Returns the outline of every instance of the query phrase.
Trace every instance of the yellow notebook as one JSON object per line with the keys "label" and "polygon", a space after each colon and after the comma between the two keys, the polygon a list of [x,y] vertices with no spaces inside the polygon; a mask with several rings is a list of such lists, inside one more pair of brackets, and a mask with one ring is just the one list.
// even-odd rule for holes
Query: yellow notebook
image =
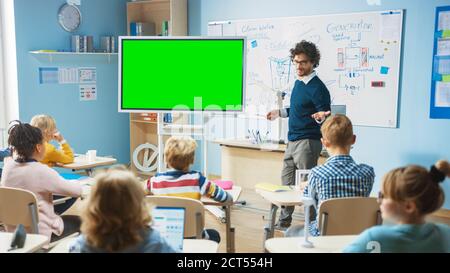
{"label": "yellow notebook", "polygon": [[292,190],[289,186],[285,186],[268,183],[260,183],[255,185],[255,188],[267,191],[273,192],[288,191]]}

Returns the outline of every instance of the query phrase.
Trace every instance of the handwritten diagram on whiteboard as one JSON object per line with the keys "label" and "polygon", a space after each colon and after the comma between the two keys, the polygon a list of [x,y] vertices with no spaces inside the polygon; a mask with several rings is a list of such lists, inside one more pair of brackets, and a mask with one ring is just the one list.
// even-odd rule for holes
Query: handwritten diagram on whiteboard
{"label": "handwritten diagram on whiteboard", "polygon": [[[316,43],[321,53],[321,62],[316,70],[318,75],[327,86],[331,94],[333,105],[345,105],[347,114],[355,125],[393,127],[397,127],[397,113],[400,59],[403,15],[402,9],[390,11],[295,17],[212,22],[208,23],[208,36],[246,36],[248,41],[247,50],[247,77],[246,102],[247,114],[260,116],[277,107],[277,93],[282,92],[290,93],[296,79],[295,70],[289,56],[289,49],[293,48],[298,41],[307,40]],[[288,98],[283,103],[288,104]]]}

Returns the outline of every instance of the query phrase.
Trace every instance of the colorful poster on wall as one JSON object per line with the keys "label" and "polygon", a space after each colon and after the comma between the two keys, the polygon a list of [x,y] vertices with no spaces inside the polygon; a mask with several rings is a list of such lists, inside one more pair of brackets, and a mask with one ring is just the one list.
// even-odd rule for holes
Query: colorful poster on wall
{"label": "colorful poster on wall", "polygon": [[74,84],[78,83],[78,72],[77,68],[64,68],[60,67],[58,70],[58,78],[59,84]]}
{"label": "colorful poster on wall", "polygon": [[59,81],[58,76],[58,67],[40,67],[39,70],[39,83],[42,84],[58,84]]}
{"label": "colorful poster on wall", "polygon": [[96,68],[94,67],[90,67],[92,68],[78,68],[78,73],[79,83],[81,84],[92,83],[96,83]]}
{"label": "colorful poster on wall", "polygon": [[95,84],[90,84],[92,85],[80,85],[79,87],[80,101],[93,101],[97,100],[97,88]]}
{"label": "colorful poster on wall", "polygon": [[435,119],[450,119],[450,6],[436,7],[434,44],[433,51],[433,60],[431,89],[430,104],[430,118]]}

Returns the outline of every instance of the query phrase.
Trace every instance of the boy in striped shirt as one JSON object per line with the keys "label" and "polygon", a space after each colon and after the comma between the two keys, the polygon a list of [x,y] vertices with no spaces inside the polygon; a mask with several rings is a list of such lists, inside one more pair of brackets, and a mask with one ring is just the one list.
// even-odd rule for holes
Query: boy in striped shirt
{"label": "boy in striped shirt", "polygon": [[164,151],[164,156],[166,163],[170,169],[166,172],[162,173],[158,173],[147,182],[147,189],[155,195],[161,195],[182,197],[200,200],[203,195],[211,198],[218,202],[224,202],[231,201],[232,197],[224,190],[207,179],[199,172],[189,170],[190,165],[194,163],[195,150],[197,146],[196,142],[191,137],[179,136],[173,136],[167,140]]}
{"label": "boy in striped shirt", "polygon": [[[146,189],[155,195],[175,196],[178,197],[190,198],[200,200],[203,195],[213,199],[218,202],[225,203],[233,202],[231,195],[217,185],[210,181],[199,172],[189,170],[190,165],[194,163],[195,151],[197,144],[191,137],[181,136],[172,136],[167,140],[164,151],[164,157],[169,170],[163,173],[158,173],[147,181]],[[210,238],[215,241],[220,240],[218,232],[214,230],[207,230],[205,236]]]}
{"label": "boy in striped shirt", "polygon": [[[323,165],[313,168],[308,178],[308,184],[304,190],[303,195],[307,197],[311,197],[316,201],[317,207],[324,201],[333,198],[360,197],[368,197],[371,191],[374,182],[375,174],[373,168],[365,164],[357,164],[350,155],[351,146],[356,142],[356,137],[353,133],[353,128],[350,119],[344,115],[334,115],[326,120],[321,128],[322,137],[321,141],[330,155],[328,159]],[[286,236],[303,236],[304,231],[302,226],[294,226],[286,231]],[[316,236],[320,236],[318,217],[311,222],[309,229],[311,235]]]}

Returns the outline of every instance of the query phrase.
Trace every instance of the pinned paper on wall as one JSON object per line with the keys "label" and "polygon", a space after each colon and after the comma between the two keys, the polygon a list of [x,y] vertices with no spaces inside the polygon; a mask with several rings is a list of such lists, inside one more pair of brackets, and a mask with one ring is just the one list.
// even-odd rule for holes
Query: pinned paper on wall
{"label": "pinned paper on wall", "polygon": [[432,73],[431,93],[430,100],[430,118],[435,119],[450,119],[450,5],[436,8],[434,31],[433,60]]}
{"label": "pinned paper on wall", "polygon": [[77,68],[59,68],[58,71],[58,80],[60,84],[71,84],[78,83],[78,72]]}
{"label": "pinned paper on wall", "polygon": [[438,40],[437,53],[438,56],[449,56],[450,54],[450,38],[446,38],[448,39],[440,39]]}
{"label": "pinned paper on wall", "polygon": [[446,75],[450,74],[450,56],[446,57],[439,57],[435,58],[435,65],[434,69],[436,70],[438,74],[445,75]]}
{"label": "pinned paper on wall", "polygon": [[387,75],[389,71],[389,67],[382,66],[380,69],[380,74]]}
{"label": "pinned paper on wall", "polygon": [[450,107],[450,82],[436,82],[435,102],[435,107]]}
{"label": "pinned paper on wall", "polygon": [[222,36],[222,24],[212,24],[208,25],[208,32],[209,36]]}
{"label": "pinned paper on wall", "polygon": [[92,101],[97,99],[97,88],[95,84],[93,85],[80,85],[79,88],[80,97],[80,101]]}
{"label": "pinned paper on wall", "polygon": [[236,34],[236,25],[231,23],[232,22],[228,22],[228,23],[223,24],[223,36],[235,36]]}
{"label": "pinned paper on wall", "polygon": [[380,32],[380,40],[385,41],[399,41],[401,37],[400,36],[401,32],[402,24],[401,25],[402,16],[400,12],[384,12],[386,13],[381,13]]}
{"label": "pinned paper on wall", "polygon": [[439,14],[438,27],[438,31],[445,30],[450,30],[450,11],[446,11],[448,12],[440,12]]}
{"label": "pinned paper on wall", "polygon": [[96,83],[96,68],[78,68],[79,82],[80,84],[87,83]]}
{"label": "pinned paper on wall", "polygon": [[58,68],[56,67],[40,67],[39,70],[39,83],[42,84],[58,84]]}

